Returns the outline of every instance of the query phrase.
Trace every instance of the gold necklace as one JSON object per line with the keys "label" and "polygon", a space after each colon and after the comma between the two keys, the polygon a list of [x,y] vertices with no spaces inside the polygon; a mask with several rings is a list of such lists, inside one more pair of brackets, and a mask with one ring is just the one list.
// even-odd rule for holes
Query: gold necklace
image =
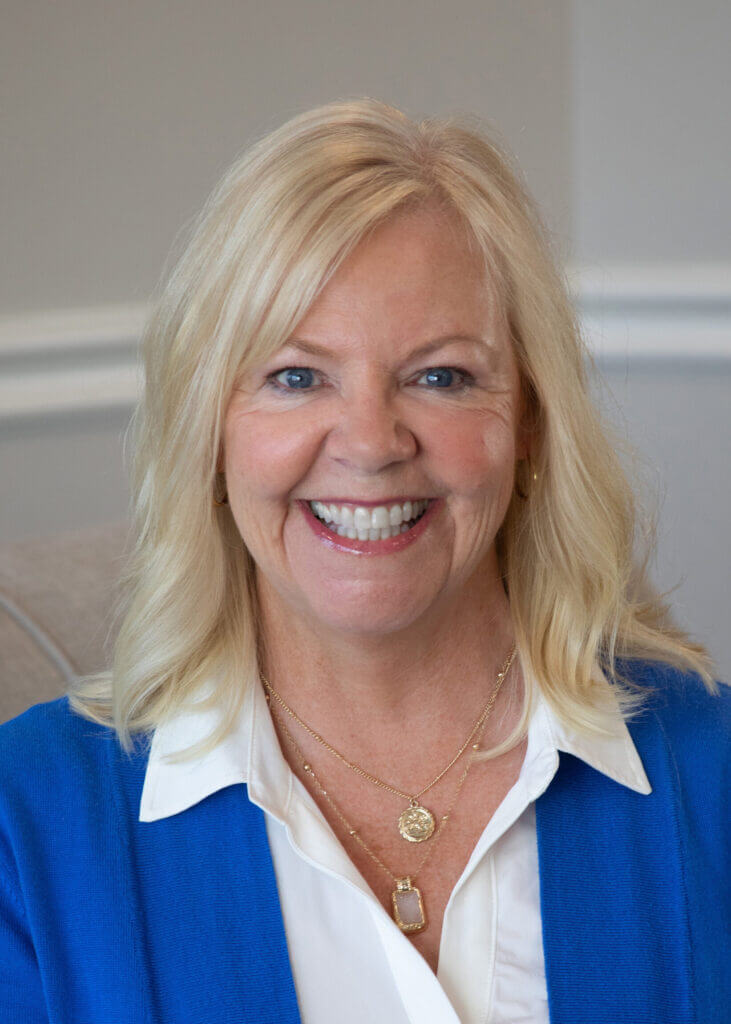
{"label": "gold necklace", "polygon": [[[379,779],[342,755],[318,733],[306,723],[289,707],[267,679],[262,674],[261,679],[267,691],[267,699],[271,706],[270,696],[274,698],[287,713],[319,743],[349,768],[370,782],[408,801],[409,805],[400,815],[397,823],[399,834],[408,842],[419,843],[429,839],[434,833],[436,826],[435,818],[432,812],[420,803],[420,798],[446,774],[464,752],[480,727],[486,720],[502,683],[512,665],[516,652],[516,647],[513,648],[497,677],[497,684],[486,705],[469,735],[456,754],[442,771],[426,786],[414,794],[409,794]],[[478,744],[473,744],[473,749],[477,748]]]}
{"label": "gold necklace", "polygon": [[[355,828],[350,824],[321,783],[283,720],[270,703],[270,711],[289,740],[301,762],[303,771],[308,774],[323,797],[327,800],[337,817],[342,823],[348,835],[358,842],[366,853],[389,877],[396,886],[391,895],[394,920],[402,932],[407,934],[422,931],[428,924],[421,890],[412,883],[412,875],[396,876],[369,847]],[[432,853],[454,808],[472,763],[472,759],[468,759],[459,781],[453,800],[446,814],[442,816],[439,830],[435,842],[428,847],[414,872],[414,878],[421,872]],[[491,698],[493,702],[502,684],[505,672],[498,677],[498,682]],[[487,714],[481,722],[482,727],[478,733],[481,739],[485,727]]]}

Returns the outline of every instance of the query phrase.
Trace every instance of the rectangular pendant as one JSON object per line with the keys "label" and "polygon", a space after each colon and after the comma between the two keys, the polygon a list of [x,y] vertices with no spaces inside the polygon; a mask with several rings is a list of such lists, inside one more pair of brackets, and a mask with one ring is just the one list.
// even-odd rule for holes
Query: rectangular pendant
{"label": "rectangular pendant", "polygon": [[410,876],[396,880],[397,887],[392,894],[394,918],[401,931],[407,933],[422,931],[427,925],[420,889],[412,886]]}

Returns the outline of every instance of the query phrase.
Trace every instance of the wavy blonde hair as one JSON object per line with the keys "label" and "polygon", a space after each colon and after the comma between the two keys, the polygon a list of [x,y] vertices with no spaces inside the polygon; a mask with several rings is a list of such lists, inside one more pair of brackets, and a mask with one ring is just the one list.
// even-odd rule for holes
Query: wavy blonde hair
{"label": "wavy blonde hair", "polygon": [[114,728],[124,749],[191,702],[221,709],[220,725],[207,738],[179,755],[181,761],[207,752],[229,732],[247,688],[258,676],[259,631],[253,562],[227,509],[213,506],[223,419],[235,377],[273,354],[284,342],[339,265],[371,228],[407,206],[438,202],[454,214],[479,252],[507,315],[534,427],[531,464],[518,463],[517,489],[498,536],[498,548],[527,690],[522,719],[492,755],[508,748],[525,734],[537,686],[561,718],[583,732],[600,733],[600,688],[610,680],[625,718],[639,712],[648,692],[620,670],[619,659],[658,660],[698,674],[710,692],[717,693],[707,652],[670,623],[667,608],[648,584],[646,566],[635,562],[638,507],[607,430],[589,398],[588,360],[563,277],[557,271],[540,219],[515,170],[495,143],[468,122],[452,118],[414,123],[392,106],[366,99],[323,106],[298,116],[252,146],[225,175],[194,224],[188,244],[156,300],[143,337],[146,386],[134,419],[133,546],[124,580],[124,616],[115,644],[111,671],[79,679],[68,694],[72,707],[85,717]]}

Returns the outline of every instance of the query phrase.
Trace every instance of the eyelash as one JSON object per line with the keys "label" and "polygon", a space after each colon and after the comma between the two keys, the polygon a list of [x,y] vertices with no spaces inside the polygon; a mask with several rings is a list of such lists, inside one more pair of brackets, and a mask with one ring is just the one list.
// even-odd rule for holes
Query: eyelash
{"label": "eyelash", "polygon": [[[287,395],[312,392],[316,388],[290,388],[279,383],[276,378],[289,371],[307,370],[315,374],[319,372],[310,367],[300,366],[287,366],[268,374],[265,379],[266,384],[281,395]],[[474,377],[466,370],[460,367],[448,365],[436,365],[423,371],[419,376],[438,370],[448,370],[461,375],[462,383],[450,388],[434,387],[426,389],[431,391],[453,393],[465,391],[474,383]]]}

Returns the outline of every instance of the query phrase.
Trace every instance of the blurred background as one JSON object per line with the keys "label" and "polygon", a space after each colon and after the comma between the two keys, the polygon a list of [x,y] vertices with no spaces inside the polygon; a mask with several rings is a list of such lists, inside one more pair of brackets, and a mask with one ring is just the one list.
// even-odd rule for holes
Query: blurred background
{"label": "blurred background", "polygon": [[[675,618],[709,646],[723,678],[731,677],[729,520],[731,435],[731,134],[728,111],[731,98],[731,6],[724,0],[511,0],[370,0],[368,4],[322,0],[129,0],[124,4],[102,0],[4,0],[0,47],[2,214],[0,294],[0,603],[13,621],[5,629],[32,631],[59,672],[100,667],[101,626],[86,624],[84,600],[107,591],[92,578],[102,550],[112,549],[107,576],[120,564],[112,527],[126,518],[128,493],[121,442],[140,383],[135,350],[149,295],[168,263],[170,250],[224,170],[249,143],[301,110],[335,99],[368,95],[390,102],[413,116],[459,112],[475,115],[513,152],[545,214],[558,256],[566,264],[601,375],[596,395],[619,432],[639,447],[648,494],[659,510],[659,546],[653,569],[656,585],[670,589]],[[31,655],[25,650],[6,671],[19,677]]]}

